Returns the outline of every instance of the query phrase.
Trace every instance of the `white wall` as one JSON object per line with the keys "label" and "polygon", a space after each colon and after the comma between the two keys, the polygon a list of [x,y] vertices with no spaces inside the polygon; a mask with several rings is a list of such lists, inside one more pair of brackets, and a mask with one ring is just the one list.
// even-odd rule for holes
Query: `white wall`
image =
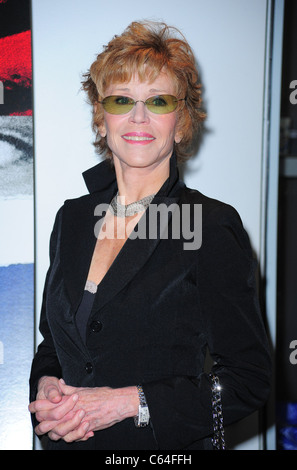
{"label": "white wall", "polygon": [[[48,263],[48,241],[55,214],[65,199],[86,193],[81,172],[97,163],[92,144],[93,138],[90,123],[90,111],[83,94],[79,91],[81,74],[89,68],[96,55],[114,34],[120,34],[132,20],[145,19],[162,20],[177,27],[184,33],[194,50],[200,68],[208,119],[206,124],[208,131],[198,154],[188,166],[185,175],[186,183],[212,197],[218,198],[235,206],[241,215],[256,253],[260,257],[261,223],[263,108],[264,90],[266,24],[268,0],[166,0],[150,0],[150,2],[84,0],[33,0],[33,40],[36,199],[36,230],[37,305],[39,309],[44,278]],[[257,441],[252,441],[248,446],[257,447]]]}

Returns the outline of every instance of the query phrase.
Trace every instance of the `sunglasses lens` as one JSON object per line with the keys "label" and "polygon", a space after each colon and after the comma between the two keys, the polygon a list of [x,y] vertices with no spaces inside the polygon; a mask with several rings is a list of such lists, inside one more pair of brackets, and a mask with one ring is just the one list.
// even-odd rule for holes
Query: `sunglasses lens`
{"label": "sunglasses lens", "polygon": [[[148,110],[156,114],[167,114],[172,112],[177,108],[178,100],[174,96],[168,95],[158,95],[147,99],[145,102]],[[102,104],[105,111],[111,114],[121,115],[122,114],[126,114],[131,111],[135,104],[135,101],[131,98],[123,96],[110,96],[103,99]]]}
{"label": "sunglasses lens", "polygon": [[125,114],[129,112],[133,107],[135,103],[133,99],[128,97],[120,96],[110,96],[103,99],[102,104],[105,111],[111,114]]}
{"label": "sunglasses lens", "polygon": [[156,114],[167,114],[173,112],[176,108],[178,103],[177,99],[173,96],[169,95],[158,95],[160,96],[155,96],[150,98],[146,100],[146,105],[148,109],[152,112]]}

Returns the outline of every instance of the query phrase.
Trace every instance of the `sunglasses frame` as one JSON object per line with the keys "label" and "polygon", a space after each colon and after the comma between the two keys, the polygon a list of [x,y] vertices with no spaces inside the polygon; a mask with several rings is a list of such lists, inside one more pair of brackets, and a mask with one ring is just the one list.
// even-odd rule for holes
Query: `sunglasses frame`
{"label": "sunglasses frame", "polygon": [[[175,96],[171,95],[156,95],[151,97],[144,101],[142,100],[136,100],[136,102],[133,98],[123,95],[111,95],[106,97],[102,100],[97,102],[101,104],[106,112],[110,114],[117,115],[124,115],[129,113],[138,102],[142,102],[147,108],[148,110],[154,114],[164,115],[165,114],[169,114],[174,111],[175,111],[179,101],[184,101],[187,99],[185,98],[181,99],[177,99]],[[112,112],[106,110],[104,106],[106,104],[103,102],[109,98],[127,98],[133,101],[132,107],[128,111],[119,113],[110,113]],[[155,112],[149,109],[147,103],[147,101],[152,99],[159,98],[164,98],[162,97],[167,97],[174,98],[176,104],[175,108],[171,111],[165,112]],[[126,106],[124,105],[119,105],[122,106]],[[160,109],[162,108],[161,106]]]}

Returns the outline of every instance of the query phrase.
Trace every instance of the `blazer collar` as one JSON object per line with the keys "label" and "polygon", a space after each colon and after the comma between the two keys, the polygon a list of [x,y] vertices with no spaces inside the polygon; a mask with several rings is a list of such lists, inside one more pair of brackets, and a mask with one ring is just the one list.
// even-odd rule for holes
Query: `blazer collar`
{"label": "blazer collar", "polygon": [[[104,191],[108,189],[115,184],[116,180],[115,170],[110,160],[105,160],[93,167],[87,170],[83,173],[83,177],[88,190],[90,194],[94,193],[98,191]],[[178,180],[179,178],[179,174],[177,166],[177,161],[175,152],[174,151],[170,159],[170,173],[169,178],[165,181],[163,185],[158,192],[158,197],[163,197],[169,196],[171,190]]]}
{"label": "blazer collar", "polygon": [[115,171],[111,161],[105,160],[93,167],[87,170],[83,173],[83,177],[88,190],[90,194],[99,191],[103,191],[109,188],[115,182],[116,178]]}
{"label": "blazer collar", "polygon": [[[94,231],[95,223],[99,221],[94,215],[94,208],[101,203],[109,204],[112,198],[116,194],[117,186],[115,172],[109,161],[104,161],[82,174],[91,196],[79,198],[74,205],[72,200],[65,204],[64,211],[62,234],[62,261],[65,278],[65,285],[75,312],[78,307],[82,296],[96,242]],[[99,310],[133,278],[152,254],[159,242],[161,236],[160,233],[156,239],[142,239],[137,238],[127,240],[111,267],[99,285],[94,304],[94,310]],[[175,154],[173,154],[170,161],[170,175],[156,195],[153,202],[157,204],[164,203],[168,205],[179,201],[179,190],[186,185],[179,180]],[[144,215],[148,219],[148,210]]]}

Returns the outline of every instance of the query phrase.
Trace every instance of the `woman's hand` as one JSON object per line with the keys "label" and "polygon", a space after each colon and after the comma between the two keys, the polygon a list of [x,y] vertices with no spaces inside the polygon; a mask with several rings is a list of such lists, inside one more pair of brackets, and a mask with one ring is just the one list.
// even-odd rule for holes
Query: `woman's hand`
{"label": "woman's hand", "polygon": [[139,399],[137,389],[135,386],[113,389],[108,387],[86,388],[77,388],[61,384],[61,390],[65,396],[73,396],[77,395],[78,399],[73,410],[79,409],[86,413],[81,423],[89,423],[88,431],[96,431],[105,429],[129,417],[134,417],[138,413]]}
{"label": "woman's hand", "polygon": [[95,431],[107,428],[128,417],[132,417],[137,415],[139,402],[138,393],[136,387],[129,387],[114,389],[108,387],[88,388],[80,388],[68,386],[63,381],[53,377],[45,377],[40,380],[38,389],[37,400],[29,405],[29,409],[31,413],[36,413],[36,418],[40,423],[35,429],[36,435],[42,435],[48,433],[49,439],[56,440],[62,439],[67,442],[80,441],[84,441],[93,436]]}
{"label": "woman's hand", "polygon": [[51,439],[56,440],[68,435],[73,440],[86,440],[94,434],[87,432],[88,423],[81,423],[81,422],[86,413],[82,410],[74,410],[74,406],[78,399],[78,395],[69,396],[65,396],[61,390],[61,386],[64,382],[54,377],[42,377],[39,382],[38,387],[37,400],[29,404],[29,411],[35,414],[39,424],[35,428],[36,435],[42,435],[47,433]]}

